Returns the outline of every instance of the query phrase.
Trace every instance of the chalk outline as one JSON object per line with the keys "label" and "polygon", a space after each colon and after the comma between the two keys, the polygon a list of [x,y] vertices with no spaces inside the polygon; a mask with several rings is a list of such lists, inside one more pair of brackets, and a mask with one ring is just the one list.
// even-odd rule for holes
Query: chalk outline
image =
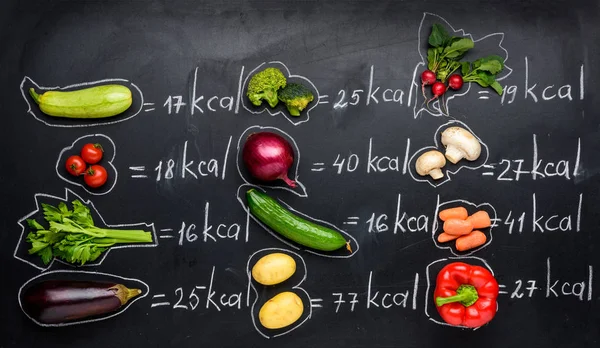
{"label": "chalk outline", "polygon": [[289,122],[296,126],[309,121],[310,117],[309,112],[319,105],[320,93],[314,84],[306,77],[299,75],[293,75],[285,64],[280,61],[270,61],[268,62],[264,62],[257,66],[256,68],[249,72],[244,81],[240,91],[246,90],[248,81],[259,69],[265,65],[276,64],[283,66],[284,72],[287,73],[286,79],[293,78],[304,80],[312,87],[317,94],[314,99],[311,107],[305,110],[306,116],[306,120],[293,121],[299,117],[290,116],[287,112],[283,111],[272,112],[270,108],[266,106],[260,111],[256,111],[252,110],[246,106],[247,99],[240,96],[241,101],[242,99],[242,105],[245,110],[253,114],[261,114],[267,111],[271,117],[279,114],[283,114]]}
{"label": "chalk outline", "polygon": [[[427,61],[423,56],[421,51],[422,43],[421,33],[423,25],[427,16],[433,16],[444,22],[455,34],[457,33],[461,36],[470,38],[475,43],[479,42],[494,36],[500,36],[500,40],[498,46],[501,50],[505,52],[505,63],[509,57],[508,50],[502,46],[504,40],[505,34],[504,32],[497,32],[486,35],[476,40],[473,38],[473,34],[468,33],[463,29],[456,29],[445,19],[441,16],[430,12],[424,12],[418,30],[418,51],[421,61],[416,66],[414,70],[409,95],[409,107],[414,92],[415,94],[413,110],[413,114],[415,119],[424,111],[435,117],[448,116],[443,114],[439,107],[439,99],[431,105],[438,105],[437,110],[440,113],[434,114],[425,107],[422,107],[417,111],[418,102],[421,89],[421,85],[416,82],[418,74],[419,68],[427,66]],[[456,97],[465,95],[470,91],[472,83],[468,83],[468,89],[463,93],[456,93],[446,99],[446,109],[449,115],[450,110],[449,105],[450,101]],[[500,81],[510,76],[513,71],[514,70],[504,63],[504,68],[500,77],[495,80]]]}
{"label": "chalk outline", "polygon": [[294,160],[296,168],[292,180],[294,180],[303,193],[298,193],[295,189],[289,188],[286,184],[285,186],[281,185],[274,186],[258,185],[258,186],[262,187],[285,190],[293,193],[301,197],[308,197],[308,195],[305,187],[298,179],[298,173],[300,162],[300,150],[295,140],[287,133],[276,127],[255,125],[249,127],[241,133],[239,140],[238,138],[237,148],[236,165],[238,173],[245,183],[252,185],[242,173],[239,161],[241,155],[240,152],[242,149],[242,141],[246,141],[249,132],[254,128],[256,128],[256,132],[265,131],[275,131],[275,133],[280,133],[286,136],[287,140],[291,140],[293,149],[295,153]]}
{"label": "chalk outline", "polygon": [[[102,216],[96,208],[91,200],[85,200],[68,188],[65,188],[65,198],[49,195],[51,194],[38,193],[34,194],[34,198],[36,205],[36,209],[20,219],[16,222],[21,226],[22,230],[13,254],[13,257],[26,263],[43,272],[51,268],[55,261],[73,267],[81,267],[100,266],[112,249],[158,247],[158,240],[155,228],[154,223],[149,224],[144,222],[133,224],[107,224]],[[41,197],[52,199],[68,203],[70,195],[75,196],[71,200],[78,199],[91,210],[93,210],[100,218],[102,224],[108,228],[115,228],[143,226],[152,229],[153,243],[139,244],[131,244],[119,245],[108,248],[97,260],[91,263],[87,263],[82,266],[69,263],[59,259],[53,258],[51,262],[45,267],[41,267],[21,257],[17,256],[21,243],[24,239],[28,227],[26,220],[35,215],[42,210],[39,203],[38,198]]]}
{"label": "chalk outline", "polygon": [[[247,307],[248,305],[250,288],[254,291],[256,298],[252,304],[251,311],[252,322],[257,332],[267,339],[279,337],[289,333],[300,327],[303,324],[312,317],[312,301],[310,296],[306,290],[299,286],[307,279],[307,268],[306,263],[302,256],[295,252],[290,250],[278,248],[266,248],[257,251],[250,255],[247,262],[246,271],[248,278],[248,286]],[[308,314],[305,319],[295,325],[287,331],[271,336],[265,334],[261,331],[256,323],[254,312],[255,306],[259,299],[258,293],[252,281],[250,262],[255,255],[265,251],[269,251],[293,254],[301,260],[304,268],[304,276],[298,283],[292,286],[292,290],[299,290],[305,293],[309,300],[308,307],[309,309]],[[303,303],[304,307],[308,305]]]}
{"label": "chalk outline", "polygon": [[[24,314],[37,325],[44,327],[60,327],[77,325],[94,322],[102,321],[114,317],[123,313],[135,302],[147,296],[150,292],[150,288],[148,284],[138,279],[124,277],[107,273],[92,271],[61,270],[60,270],[50,271],[51,272],[42,273],[30,279],[20,287],[18,294],[18,300],[19,306]],[[21,293],[26,286],[33,281],[41,277],[44,277],[50,274],[55,274],[57,273],[78,273],[91,274],[112,277],[131,282],[142,284],[146,287],[146,291],[127,302],[124,306],[120,307],[119,310],[107,316],[103,317],[79,321],[65,323],[49,324],[40,323],[27,314],[23,308],[21,298]]]}
{"label": "chalk outline", "polygon": [[[480,207],[488,207],[492,210],[494,215],[491,219],[494,222],[497,217],[497,213],[495,209],[492,204],[485,202],[478,205],[467,200],[461,199],[457,199],[441,203],[440,202],[440,197],[441,196],[437,195],[436,209],[434,215],[434,221],[432,225],[432,238],[436,247],[441,250],[445,249],[449,249],[453,255],[459,257],[464,256],[468,256],[483,249],[489,245],[492,241],[493,237],[493,232],[492,234],[494,228],[493,224],[489,227],[489,237],[486,242],[486,243],[465,253],[461,253],[455,252],[455,248],[453,248],[451,242],[442,243],[438,243],[436,238],[436,234],[438,227],[439,223],[438,218],[439,220],[438,214],[441,207],[445,205],[455,205],[459,203],[473,207],[478,210],[481,210]],[[482,231],[487,237],[488,233]],[[446,245],[448,246],[441,246]]]}
{"label": "chalk outline", "polygon": [[[471,170],[477,170],[483,167],[488,162],[489,156],[489,147],[464,123],[457,120],[452,120],[438,127],[434,134],[434,142],[435,146],[426,146],[416,151],[411,157],[409,161],[409,172],[414,181],[421,182],[426,182],[433,187],[437,187],[451,180],[451,174],[454,175],[464,168]],[[427,176],[422,177],[420,176],[415,176],[414,170],[415,158],[416,156],[425,152],[425,150],[435,150],[445,153],[445,148],[441,142],[441,131],[442,129],[457,125],[469,131],[479,142],[485,150],[485,159],[482,164],[476,167],[469,166],[468,164],[459,165],[455,171],[445,170],[444,179],[435,181]],[[471,162],[463,159],[458,163],[471,163]]]}
{"label": "chalk outline", "polygon": [[[440,262],[451,261],[459,261],[467,259],[472,259],[480,261],[490,272],[494,277],[494,272],[487,262],[482,258],[477,257],[473,256],[464,256],[460,257],[450,257],[437,260],[430,263],[426,268],[427,287],[425,296],[425,300],[424,311],[429,320],[439,325],[447,326],[457,328],[465,329],[469,329],[474,331],[482,327],[472,328],[459,325],[452,325],[435,319],[430,316],[428,312],[428,307],[430,296],[430,290],[431,286],[429,270],[431,266],[435,264]],[[496,303],[496,313],[498,312],[499,308],[498,300]]]}
{"label": "chalk outline", "polygon": [[[78,138],[69,146],[62,149],[58,156],[55,168],[56,172],[60,179],[68,183],[73,185],[82,187],[87,193],[94,195],[103,195],[107,194],[113,190],[116,185],[118,177],[118,172],[116,168],[113,163],[116,156],[116,146],[112,139],[106,135],[98,133],[99,134],[93,134],[82,136]],[[70,150],[74,149],[75,144],[81,140],[89,137],[91,138],[96,137],[103,137],[107,139],[110,143],[113,149],[113,155],[109,161],[108,159],[108,163],[114,171],[115,175],[113,185],[105,192],[93,192],[89,190],[86,186],[82,184],[68,179],[61,175],[59,168],[63,168],[62,160],[64,153]]]}
{"label": "chalk outline", "polygon": [[[54,127],[65,128],[92,127],[93,126],[107,125],[119,123],[130,119],[141,113],[144,108],[144,97],[140,88],[136,85],[128,80],[119,78],[98,80],[99,81],[85,82],[79,83],[63,87],[56,86],[54,87],[46,87],[38,85],[35,81],[27,76],[25,76],[20,85],[21,94],[28,106],[27,112],[33,116],[37,120],[48,126]],[[92,86],[109,82],[119,82],[129,84],[135,88],[140,96],[140,108],[132,115],[123,119],[87,124],[57,124],[51,123],[39,117],[34,111],[28,97],[25,92],[24,87],[26,81],[30,81],[38,89],[46,91],[55,90],[67,90],[73,88]]]}

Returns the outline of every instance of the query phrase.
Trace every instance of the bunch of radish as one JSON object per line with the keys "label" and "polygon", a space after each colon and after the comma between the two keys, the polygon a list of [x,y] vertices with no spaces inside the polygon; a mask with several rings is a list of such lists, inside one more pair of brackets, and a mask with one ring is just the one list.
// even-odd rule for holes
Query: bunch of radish
{"label": "bunch of radish", "polygon": [[421,78],[423,94],[425,95],[425,86],[431,85],[431,89],[433,96],[428,102],[428,103],[444,95],[448,87],[452,89],[457,90],[461,89],[463,85],[463,78],[458,74],[453,74],[448,77],[448,86],[447,86],[442,82],[437,79],[436,74],[430,70],[426,70],[421,74]]}

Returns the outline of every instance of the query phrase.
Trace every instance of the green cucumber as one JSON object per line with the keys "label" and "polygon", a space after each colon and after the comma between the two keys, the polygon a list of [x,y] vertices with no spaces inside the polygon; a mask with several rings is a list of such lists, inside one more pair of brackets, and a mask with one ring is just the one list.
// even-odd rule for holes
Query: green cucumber
{"label": "green cucumber", "polygon": [[70,118],[85,118],[92,119],[109,117],[117,115],[127,110],[132,104],[132,92],[128,87],[120,85],[102,85],[71,91],[48,91],[42,94],[36,93],[34,89],[30,88],[29,92],[33,99],[39,106],[42,112],[50,116]]}
{"label": "green cucumber", "polygon": [[246,193],[249,209],[251,214],[274,231],[288,239],[307,247],[322,251],[333,251],[345,246],[352,253],[350,245],[339,232],[323,226],[308,221],[294,214],[282,206],[275,200],[266,194],[255,189],[251,189]]}

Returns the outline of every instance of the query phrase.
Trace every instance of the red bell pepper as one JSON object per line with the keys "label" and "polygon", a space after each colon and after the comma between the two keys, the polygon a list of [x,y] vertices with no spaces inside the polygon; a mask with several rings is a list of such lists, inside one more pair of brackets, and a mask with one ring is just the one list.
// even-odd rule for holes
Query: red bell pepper
{"label": "red bell pepper", "polygon": [[497,312],[497,297],[499,293],[498,283],[490,271],[483,267],[456,262],[445,266],[438,274],[434,296],[436,307],[443,320],[450,325],[477,328],[491,321]]}

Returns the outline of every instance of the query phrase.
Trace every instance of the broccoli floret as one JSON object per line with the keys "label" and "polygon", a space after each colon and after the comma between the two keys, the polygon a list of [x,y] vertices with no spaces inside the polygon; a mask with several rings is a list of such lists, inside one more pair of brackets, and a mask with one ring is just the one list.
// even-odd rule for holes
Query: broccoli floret
{"label": "broccoli floret", "polygon": [[312,91],[303,85],[296,83],[289,83],[288,85],[279,91],[279,100],[286,104],[288,110],[291,116],[300,116],[300,113],[314,98]]}
{"label": "broccoli floret", "polygon": [[286,86],[286,78],[280,70],[276,68],[267,68],[252,76],[249,82],[248,87],[247,96],[253,105],[260,106],[265,99],[272,108],[278,104],[278,90]]}

